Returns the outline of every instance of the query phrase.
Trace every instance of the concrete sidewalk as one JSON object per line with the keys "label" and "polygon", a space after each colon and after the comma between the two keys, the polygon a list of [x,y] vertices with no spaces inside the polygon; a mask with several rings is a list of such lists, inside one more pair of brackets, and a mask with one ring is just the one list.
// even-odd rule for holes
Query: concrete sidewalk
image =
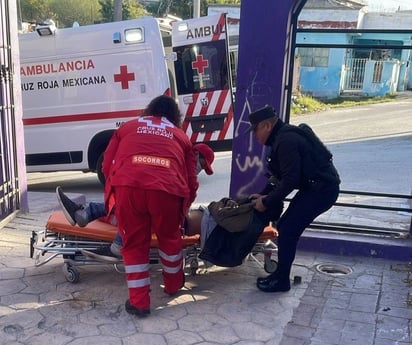
{"label": "concrete sidewalk", "polygon": [[42,231],[51,211],[57,207],[53,193],[29,193],[33,206],[29,214],[20,214],[0,231],[0,344],[60,344],[78,345],[83,344],[114,345],[119,344],[176,345],[205,344],[268,345],[396,345],[412,343],[412,263],[364,257],[339,256],[299,251],[291,274],[303,277],[301,284],[293,284],[288,293],[264,294],[255,288],[256,277],[266,274],[254,261],[247,261],[241,266],[229,269],[215,267],[200,271],[196,276],[186,276],[185,288],[174,298],[163,293],[160,266],[151,266],[152,292],[152,313],[147,319],[139,319],[126,313],[123,306],[128,295],[124,276],[109,265],[79,266],[81,277],[77,285],[67,282],[62,271],[63,258],[56,258],[41,267],[34,267],[34,260],[29,258],[29,241],[32,231]]}

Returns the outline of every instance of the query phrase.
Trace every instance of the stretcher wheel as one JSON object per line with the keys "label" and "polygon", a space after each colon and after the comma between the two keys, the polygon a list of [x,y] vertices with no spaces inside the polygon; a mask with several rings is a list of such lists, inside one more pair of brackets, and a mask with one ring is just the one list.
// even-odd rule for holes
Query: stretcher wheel
{"label": "stretcher wheel", "polygon": [[264,268],[265,271],[270,274],[276,271],[278,265],[277,261],[265,257]]}
{"label": "stretcher wheel", "polygon": [[80,280],[80,274],[77,269],[70,265],[66,263],[64,263],[63,266],[63,272],[65,277],[68,282],[73,283],[78,283]]}
{"label": "stretcher wheel", "polygon": [[199,263],[198,262],[195,258],[191,258],[189,261],[189,271],[191,276],[195,276],[199,267]]}

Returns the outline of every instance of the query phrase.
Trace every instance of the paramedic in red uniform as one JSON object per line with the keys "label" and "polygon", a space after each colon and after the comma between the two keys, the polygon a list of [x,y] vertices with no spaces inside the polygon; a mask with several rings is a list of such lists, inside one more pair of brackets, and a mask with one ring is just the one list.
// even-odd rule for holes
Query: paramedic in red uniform
{"label": "paramedic in red uniform", "polygon": [[196,196],[198,185],[195,156],[191,142],[181,128],[181,115],[178,107],[173,98],[162,95],[152,100],[141,116],[122,125],[113,135],[105,152],[103,164],[103,173],[110,182],[111,192],[105,191],[105,200],[115,200],[116,206],[115,212],[123,242],[122,255],[124,260],[129,297],[125,304],[126,312],[142,317],[150,314],[150,296],[149,254],[152,231],[156,234],[158,239],[159,255],[163,271],[164,291],[173,296],[184,284],[183,260],[181,234],[180,229],[185,215]]}

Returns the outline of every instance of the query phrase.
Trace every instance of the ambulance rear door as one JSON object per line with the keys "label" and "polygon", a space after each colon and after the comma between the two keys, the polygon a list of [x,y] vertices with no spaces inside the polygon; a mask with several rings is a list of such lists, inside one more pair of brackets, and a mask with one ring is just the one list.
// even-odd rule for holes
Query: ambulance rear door
{"label": "ambulance rear door", "polygon": [[173,23],[172,38],[173,51],[176,55],[175,68],[175,74],[179,104],[181,110],[184,116],[183,128],[193,143],[202,142],[206,143],[216,150],[226,150],[231,149],[233,134],[233,102],[228,50],[228,40],[226,27],[226,18],[225,14],[203,17]]}

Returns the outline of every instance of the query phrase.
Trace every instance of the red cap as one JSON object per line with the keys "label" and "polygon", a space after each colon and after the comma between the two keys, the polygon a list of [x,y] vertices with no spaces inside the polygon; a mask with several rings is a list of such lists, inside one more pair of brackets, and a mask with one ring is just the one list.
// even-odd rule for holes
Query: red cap
{"label": "red cap", "polygon": [[214,152],[208,145],[201,143],[200,143],[193,146],[194,151],[197,152],[204,158],[206,166],[204,168],[206,174],[211,175],[213,174],[212,164],[214,160]]}

